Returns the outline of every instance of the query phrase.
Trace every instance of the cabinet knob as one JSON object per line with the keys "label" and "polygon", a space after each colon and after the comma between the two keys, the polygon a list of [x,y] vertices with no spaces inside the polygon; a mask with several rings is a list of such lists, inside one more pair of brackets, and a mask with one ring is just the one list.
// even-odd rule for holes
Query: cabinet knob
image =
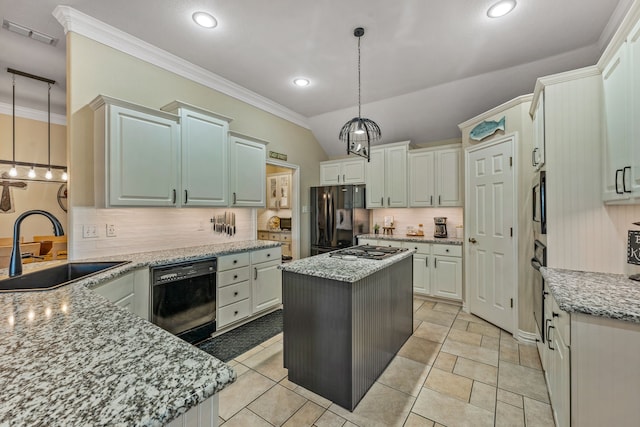
{"label": "cabinet knob", "polygon": [[271,257],[271,254],[269,253],[268,252],[267,257]]}
{"label": "cabinet knob", "polygon": [[235,276],[234,274],[234,279],[237,279],[238,277],[237,273]]}
{"label": "cabinet knob", "polygon": [[233,264],[237,264],[238,261],[237,260],[233,260]]}
{"label": "cabinet knob", "polygon": [[447,252],[449,252],[449,249],[444,250]]}
{"label": "cabinet knob", "polygon": [[237,316],[239,312],[238,311],[234,311],[234,316]]}
{"label": "cabinet knob", "polygon": [[238,296],[238,292],[236,292],[238,291],[234,292],[234,296]]}

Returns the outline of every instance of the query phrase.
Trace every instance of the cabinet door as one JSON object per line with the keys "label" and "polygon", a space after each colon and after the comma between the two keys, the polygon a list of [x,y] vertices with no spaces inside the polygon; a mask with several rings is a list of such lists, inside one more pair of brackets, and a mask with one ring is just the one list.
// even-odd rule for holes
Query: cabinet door
{"label": "cabinet door", "polygon": [[623,192],[624,184],[622,180],[625,166],[629,166],[629,160],[631,156],[629,140],[629,89],[628,85],[629,77],[628,46],[623,44],[611,61],[605,68],[602,74],[604,95],[605,131],[604,156],[603,179],[604,186],[603,193],[603,200],[608,201],[628,199],[629,195]]}
{"label": "cabinet door", "polygon": [[402,207],[407,207],[407,146],[400,146],[398,147],[390,147],[385,149],[385,167],[384,171],[385,181],[385,188],[387,207],[397,208]]}
{"label": "cabinet door", "polygon": [[[640,197],[640,120],[636,119],[640,116],[640,22],[638,22],[628,37],[630,70],[630,84],[631,114],[630,118],[631,124],[631,132],[629,144],[631,145],[631,161],[627,163],[632,169],[627,171],[631,191],[635,197]],[[640,204],[640,199],[635,202]]]}
{"label": "cabinet door", "polygon": [[552,384],[554,388],[552,404],[553,412],[557,426],[570,426],[570,410],[571,406],[570,391],[570,349],[564,342],[560,333],[556,330],[553,337],[554,357],[554,363]]}
{"label": "cabinet door", "polygon": [[432,292],[434,296],[456,299],[462,299],[462,262],[461,258],[452,257],[434,256],[433,262],[431,282]]}
{"label": "cabinet door", "polygon": [[178,181],[178,159],[179,135],[177,122],[166,118],[136,111],[122,107],[109,105],[108,164],[108,203],[112,206],[173,206],[177,204],[179,188]]}
{"label": "cabinet door", "polygon": [[267,207],[270,209],[291,209],[291,174],[286,173],[284,174],[271,174],[267,176]]}
{"label": "cabinet door", "polygon": [[430,284],[429,255],[415,253],[413,256],[413,291],[418,294],[429,295],[431,291],[430,288]]}
{"label": "cabinet door", "polygon": [[435,201],[435,154],[432,150],[428,152],[415,153],[409,153],[408,157],[409,165],[409,207],[429,207],[434,206]]}
{"label": "cabinet door", "polygon": [[268,262],[253,265],[252,297],[253,309],[254,314],[260,311],[276,306],[282,302],[282,276],[281,272],[278,268],[279,262]]}
{"label": "cabinet door", "polygon": [[188,207],[215,206],[228,206],[228,172],[227,168],[228,148],[228,122],[187,110],[183,110],[181,116],[181,125],[182,139],[181,143],[182,163],[182,184],[181,205]]}
{"label": "cabinet door", "polygon": [[101,284],[92,290],[104,297],[116,305],[120,306],[146,320],[149,319],[149,269],[144,269],[129,273]]}
{"label": "cabinet door", "polygon": [[266,182],[266,159],[265,155],[266,149],[264,144],[240,138],[235,136],[230,136],[230,198],[231,196],[230,206],[235,207],[265,207]]}
{"label": "cabinet door", "polygon": [[366,204],[368,209],[375,208],[382,208],[386,206],[384,198],[385,194],[385,149],[372,149],[370,155],[370,161],[366,165]]}
{"label": "cabinet door", "polygon": [[342,162],[342,184],[365,184],[365,159],[361,158]]}
{"label": "cabinet door", "polygon": [[533,121],[533,126],[534,138],[533,136],[534,148],[532,154],[532,165],[537,171],[541,168],[545,161],[545,127],[544,104],[544,90],[540,95],[534,114]]}
{"label": "cabinet door", "polygon": [[340,163],[336,162],[330,163],[320,163],[320,185],[336,185],[340,184],[341,167]]}
{"label": "cabinet door", "polygon": [[436,180],[437,206],[462,206],[463,202],[461,181],[461,166],[462,152],[459,148],[436,151]]}

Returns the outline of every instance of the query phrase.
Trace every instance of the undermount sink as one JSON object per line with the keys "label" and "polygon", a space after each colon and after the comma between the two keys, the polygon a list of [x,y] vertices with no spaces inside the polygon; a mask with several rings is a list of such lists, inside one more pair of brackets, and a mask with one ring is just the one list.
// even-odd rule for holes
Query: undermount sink
{"label": "undermount sink", "polygon": [[2,280],[0,280],[0,292],[32,291],[47,290],[53,289],[79,280],[104,271],[113,268],[129,263],[131,261],[116,261],[112,262],[72,262],[32,272]]}

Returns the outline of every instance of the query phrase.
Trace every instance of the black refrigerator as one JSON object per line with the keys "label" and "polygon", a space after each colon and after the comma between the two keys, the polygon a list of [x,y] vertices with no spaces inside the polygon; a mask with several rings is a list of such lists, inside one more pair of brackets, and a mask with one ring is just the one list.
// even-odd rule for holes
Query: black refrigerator
{"label": "black refrigerator", "polygon": [[310,201],[311,205],[311,242],[310,255],[315,255],[355,245],[357,235],[369,233],[370,211],[365,208],[365,185],[343,185],[341,186],[329,186],[311,187]]}

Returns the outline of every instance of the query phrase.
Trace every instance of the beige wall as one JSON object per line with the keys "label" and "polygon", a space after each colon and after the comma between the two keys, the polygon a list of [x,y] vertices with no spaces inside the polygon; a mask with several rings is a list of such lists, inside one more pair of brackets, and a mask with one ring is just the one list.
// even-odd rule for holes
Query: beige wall
{"label": "beige wall", "polygon": [[[0,237],[7,237],[12,236],[14,222],[21,213],[33,209],[42,209],[50,212],[60,220],[66,232],[67,215],[58,204],[57,195],[61,183],[31,181],[26,177],[30,167],[18,167],[18,179],[8,179],[12,182],[23,182],[27,184],[25,188],[10,188],[13,212],[0,212]],[[47,122],[16,117],[16,146],[15,161],[48,164],[48,141]],[[51,163],[57,165],[66,165],[66,126],[51,124]],[[23,222],[21,233],[25,241],[31,241],[33,235],[49,235],[53,234],[52,224],[45,218],[40,216],[33,216]],[[12,160],[12,115],[0,114],[0,160]],[[0,165],[0,175],[4,172],[8,172],[11,165]],[[37,168],[38,177],[43,180],[46,169]],[[61,170],[52,172],[59,177]]]}
{"label": "beige wall", "polygon": [[[159,108],[174,100],[179,100],[234,118],[229,129],[269,141],[267,149],[287,154],[289,163],[300,165],[300,185],[301,205],[308,205],[309,187],[319,183],[319,161],[326,160],[326,155],[310,131],[250,105],[111,48],[71,32],[67,35],[68,79],[68,113],[71,198],[71,206],[93,206],[93,111],[86,105],[100,93],[154,108]],[[301,214],[301,246],[303,253],[307,250],[309,238],[308,214]]]}

